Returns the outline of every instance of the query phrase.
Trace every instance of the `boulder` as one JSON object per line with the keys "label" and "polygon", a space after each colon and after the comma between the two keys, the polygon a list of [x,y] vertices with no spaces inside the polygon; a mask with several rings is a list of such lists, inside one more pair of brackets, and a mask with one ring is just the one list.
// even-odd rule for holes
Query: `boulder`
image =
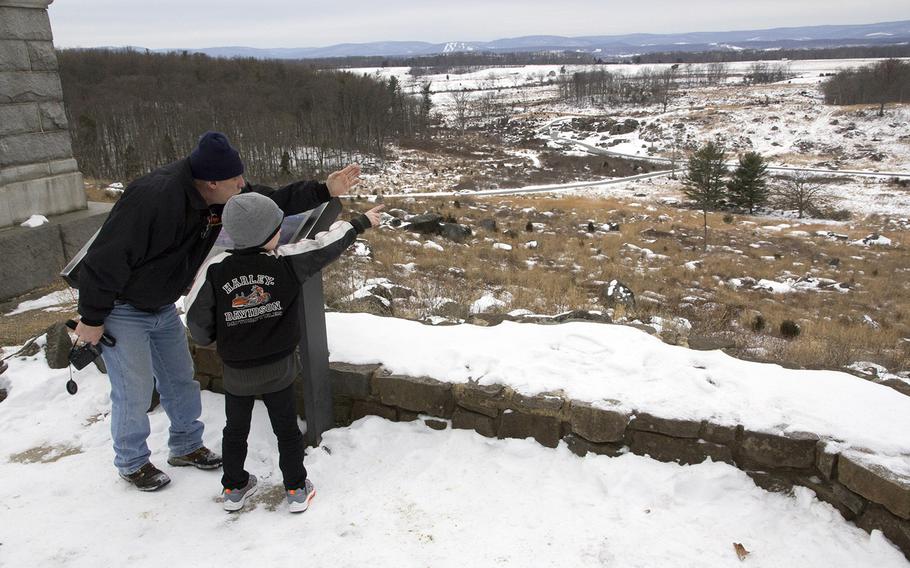
{"label": "boulder", "polygon": [[63,322],[59,322],[53,324],[47,328],[46,333],[47,339],[45,349],[45,355],[48,366],[52,369],[66,369],[69,365],[69,355],[73,346],[73,342],[69,334],[69,330]]}
{"label": "boulder", "polygon": [[473,235],[473,231],[467,226],[455,223],[442,223],[441,226],[440,235],[447,239],[457,243],[463,243]]}
{"label": "boulder", "polygon": [[441,215],[430,213],[432,214],[419,215],[409,218],[403,226],[404,229],[422,234],[438,235],[442,233],[442,227],[441,222],[443,218]]}

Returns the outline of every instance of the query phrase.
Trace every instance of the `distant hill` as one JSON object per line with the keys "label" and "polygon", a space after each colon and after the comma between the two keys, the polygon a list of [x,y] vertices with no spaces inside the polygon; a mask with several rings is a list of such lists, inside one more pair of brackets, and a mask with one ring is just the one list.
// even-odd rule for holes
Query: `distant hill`
{"label": "distant hill", "polygon": [[[699,32],[675,34],[637,34],[571,37],[553,36],[529,36],[502,39],[486,42],[456,42],[436,43],[400,41],[338,44],[333,46],[313,48],[272,48],[264,49],[236,46],[215,47],[185,50],[217,57],[249,57],[265,59],[299,59],[358,56],[418,56],[444,53],[477,51],[501,53],[507,52],[562,51],[570,50],[606,56],[615,56],[674,51],[687,51],[800,48],[823,48],[866,45],[870,46],[898,44],[910,42],[910,20],[854,25],[831,25],[718,32]],[[182,47],[153,51],[183,51]]]}

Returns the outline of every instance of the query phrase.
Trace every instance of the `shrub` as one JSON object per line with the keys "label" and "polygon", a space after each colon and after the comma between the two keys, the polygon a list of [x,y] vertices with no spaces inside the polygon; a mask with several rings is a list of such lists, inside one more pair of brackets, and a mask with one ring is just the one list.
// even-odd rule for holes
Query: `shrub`
{"label": "shrub", "polygon": [[793,339],[799,336],[801,330],[798,324],[791,320],[784,320],[780,325],[780,334],[783,338],[788,339]]}

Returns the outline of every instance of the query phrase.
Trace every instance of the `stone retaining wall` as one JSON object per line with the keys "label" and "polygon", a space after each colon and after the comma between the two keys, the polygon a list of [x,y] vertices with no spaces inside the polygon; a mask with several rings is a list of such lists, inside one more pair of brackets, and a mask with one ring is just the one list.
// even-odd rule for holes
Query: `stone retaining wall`
{"label": "stone retaining wall", "polygon": [[[808,487],[822,500],[832,504],[848,520],[867,531],[880,530],[910,558],[910,478],[876,465],[859,451],[841,453],[833,449],[834,445],[812,433],[781,435],[751,431],[740,425],[673,419],[625,409],[619,401],[594,403],[569,399],[559,392],[527,397],[503,385],[452,384],[423,377],[395,376],[376,365],[356,365],[335,363],[330,366],[336,424],[341,427],[370,414],[394,421],[422,420],[433,429],[469,429],[489,438],[534,438],[538,443],[553,448],[561,441],[576,455],[591,453],[614,456],[630,451],[662,461],[695,464],[709,458],[731,464],[746,472],[762,488],[784,492],[796,485]],[[202,387],[221,392],[221,363],[214,349],[194,347],[197,375]]]}

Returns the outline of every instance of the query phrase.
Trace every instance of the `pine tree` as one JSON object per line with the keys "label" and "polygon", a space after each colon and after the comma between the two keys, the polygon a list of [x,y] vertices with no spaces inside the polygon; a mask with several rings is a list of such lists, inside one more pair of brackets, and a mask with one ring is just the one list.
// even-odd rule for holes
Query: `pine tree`
{"label": "pine tree", "polygon": [[707,211],[716,209],[723,202],[725,185],[726,168],[724,164],[725,156],[724,150],[713,142],[709,142],[691,156],[688,163],[688,172],[683,181],[685,187],[683,191],[688,198],[696,202],[703,212],[704,230],[704,245],[707,249]]}
{"label": "pine tree", "polygon": [[733,173],[728,188],[730,200],[736,205],[747,209],[751,215],[755,207],[763,205],[769,197],[769,190],[767,184],[767,164],[761,155],[755,152],[748,152],[740,157],[739,164]]}

